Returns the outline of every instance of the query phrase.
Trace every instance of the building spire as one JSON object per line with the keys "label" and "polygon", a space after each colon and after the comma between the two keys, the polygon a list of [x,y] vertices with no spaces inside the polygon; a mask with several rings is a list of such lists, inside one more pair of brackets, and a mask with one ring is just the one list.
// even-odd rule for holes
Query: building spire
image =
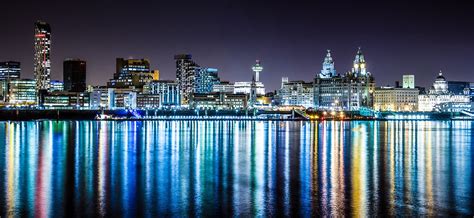
{"label": "building spire", "polygon": [[328,48],[326,56],[323,61],[322,65],[322,69],[319,75],[319,78],[330,78],[335,76],[336,74],[334,63],[333,59],[331,55],[331,52]]}
{"label": "building spire", "polygon": [[359,45],[353,64],[352,73],[356,75],[357,76],[364,76],[367,74],[366,67],[366,63],[365,58],[363,54],[360,46]]}

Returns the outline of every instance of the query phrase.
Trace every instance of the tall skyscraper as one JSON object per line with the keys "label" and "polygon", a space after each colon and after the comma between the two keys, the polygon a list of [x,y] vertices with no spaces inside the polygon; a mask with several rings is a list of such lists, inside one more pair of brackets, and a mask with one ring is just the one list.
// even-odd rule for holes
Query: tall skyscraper
{"label": "tall skyscraper", "polygon": [[252,70],[255,74],[255,82],[259,82],[260,81],[259,79],[259,75],[262,70],[263,72],[263,67],[261,65],[259,60],[256,60],[256,64],[252,67]]}
{"label": "tall skyscraper", "polygon": [[320,72],[319,77],[322,78],[330,78],[336,76],[336,72],[333,59],[331,55],[331,54],[330,50],[327,50],[327,53],[322,64],[322,69]]}
{"label": "tall skyscraper", "polygon": [[130,59],[116,58],[116,74],[115,72],[114,77],[108,84],[109,87],[124,88],[131,86],[134,86],[138,88],[142,88],[144,84],[153,81],[153,73],[150,69],[150,62],[146,59]]}
{"label": "tall skyscraper", "polygon": [[86,61],[85,61],[78,59],[66,59],[63,63],[63,71],[64,89],[65,91],[78,92],[84,92],[86,89]]}
{"label": "tall skyscraper", "polygon": [[413,75],[403,75],[403,82],[402,87],[406,89],[408,88],[411,89],[415,88],[415,76]]}
{"label": "tall skyscraper", "polygon": [[6,61],[8,62],[0,62],[0,80],[7,80],[14,79],[18,79],[20,78],[21,68],[20,62],[10,61]]}
{"label": "tall skyscraper", "polygon": [[49,24],[45,22],[41,21],[37,21],[35,24],[34,43],[35,50],[34,57],[34,72],[36,83],[36,88],[39,94],[48,90],[50,84],[51,62],[50,58],[51,56],[51,29]]}

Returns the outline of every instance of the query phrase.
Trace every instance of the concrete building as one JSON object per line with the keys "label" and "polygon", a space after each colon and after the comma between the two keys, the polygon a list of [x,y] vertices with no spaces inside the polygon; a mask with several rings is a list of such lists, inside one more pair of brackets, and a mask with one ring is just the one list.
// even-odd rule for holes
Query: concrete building
{"label": "concrete building", "polygon": [[201,94],[196,93],[191,96],[190,101],[190,106],[193,108],[197,108],[201,109],[205,108],[210,109],[242,109],[247,107],[248,95],[244,94],[217,93],[213,93]]}
{"label": "concrete building", "polygon": [[112,88],[128,88],[132,86],[138,88],[142,88],[144,84],[153,81],[153,73],[150,69],[150,62],[146,59],[130,59],[116,58],[116,71],[113,79],[108,82],[108,86]]}
{"label": "concrete building", "polygon": [[141,94],[137,94],[136,101],[136,107],[140,109],[150,109],[159,108],[161,104],[161,100],[160,95],[156,94],[147,94],[139,93]]}
{"label": "concrete building", "polygon": [[213,91],[213,86],[220,83],[220,79],[218,76],[218,70],[214,68],[207,68],[199,67],[196,72],[193,92],[196,93],[209,93]]}
{"label": "concrete building", "polygon": [[143,93],[145,94],[158,95],[159,97],[159,103],[160,107],[177,107],[181,105],[181,96],[180,90],[178,85],[179,84],[174,81],[164,80],[161,80],[157,81],[153,81],[147,84],[143,87]]}
{"label": "concrete building", "polygon": [[[419,95],[418,106],[419,104],[418,111],[430,111],[439,110],[440,107],[445,111],[455,112],[459,110],[464,107],[458,105],[463,105],[470,102],[470,96],[466,94],[455,94],[449,91],[448,83],[442,73],[439,73],[428,94]],[[445,105],[441,107],[441,105]]]}
{"label": "concrete building", "polygon": [[235,87],[234,89],[234,84],[227,81],[220,81],[222,82],[213,85],[212,92],[217,92],[230,93],[234,93]]}
{"label": "concrete building", "polygon": [[55,92],[59,91],[60,92],[64,91],[64,83],[62,81],[56,80],[52,80],[50,81],[49,92]]}
{"label": "concrete building", "polygon": [[44,100],[44,106],[45,108],[54,109],[89,109],[90,107],[90,94],[86,92],[78,93],[80,92],[62,92],[56,91],[58,92],[52,92],[45,95]]}
{"label": "concrete building", "polygon": [[7,61],[5,62],[0,62],[0,80],[11,80],[20,79],[21,71],[21,64],[20,62],[12,61]]}
{"label": "concrete building", "polygon": [[302,106],[308,108],[315,106],[313,101],[314,99],[313,83],[309,83],[302,81],[288,81],[288,78],[284,77],[286,78],[282,78],[282,87],[278,91],[278,98],[280,105],[287,106]]}
{"label": "concrete building", "polygon": [[[234,94],[245,94],[250,95],[252,86],[252,82],[235,82],[234,85]],[[256,93],[258,96],[265,95],[265,88],[263,83],[259,82],[255,82],[256,92]]]}
{"label": "concrete building", "polygon": [[386,87],[380,87],[375,89],[374,96],[374,102],[373,109],[379,111],[392,111],[397,112],[402,111],[413,112],[418,110],[418,100],[419,90],[414,88],[408,88]]}
{"label": "concrete building", "polygon": [[355,57],[352,70],[344,75],[338,75],[327,78],[325,77],[321,78],[321,75],[316,76],[313,89],[314,93],[314,108],[321,110],[336,110],[353,111],[358,110],[362,107],[366,107],[371,108],[373,105],[373,94],[375,87],[375,82],[373,77],[370,72],[367,71],[365,58],[360,48],[359,49]]}
{"label": "concrete building", "polygon": [[37,84],[35,80],[31,79],[21,79],[19,80],[13,80],[9,81],[7,85],[8,89],[7,100],[8,103],[14,105],[34,105],[38,102],[36,102],[37,98],[37,91],[36,93]]}
{"label": "concrete building", "polygon": [[415,76],[413,75],[403,75],[402,82],[402,88],[407,89],[414,89],[415,87]]}

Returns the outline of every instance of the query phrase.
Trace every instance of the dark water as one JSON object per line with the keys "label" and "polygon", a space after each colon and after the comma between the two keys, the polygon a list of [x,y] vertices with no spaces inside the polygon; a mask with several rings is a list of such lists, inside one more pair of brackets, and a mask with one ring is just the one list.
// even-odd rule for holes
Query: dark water
{"label": "dark water", "polygon": [[151,216],[163,215],[186,216],[239,215],[261,216],[274,215],[299,216],[328,215],[461,215],[472,216],[474,212],[474,122],[457,121],[453,122],[334,122],[312,123],[308,122],[192,121],[107,122],[83,121],[73,122],[40,121],[36,122],[0,122],[0,215],[49,216]]}

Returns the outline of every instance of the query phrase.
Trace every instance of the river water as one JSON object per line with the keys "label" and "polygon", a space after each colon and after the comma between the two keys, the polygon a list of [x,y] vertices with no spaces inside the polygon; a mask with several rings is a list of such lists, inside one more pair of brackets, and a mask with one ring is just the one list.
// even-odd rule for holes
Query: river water
{"label": "river water", "polygon": [[474,216],[474,122],[464,121],[328,121],[324,122],[274,121],[32,121],[28,122],[0,122],[0,216],[13,215],[46,217],[51,216],[219,216],[284,216],[355,215],[365,216],[382,215],[426,216],[435,215],[446,216],[451,215]]}

